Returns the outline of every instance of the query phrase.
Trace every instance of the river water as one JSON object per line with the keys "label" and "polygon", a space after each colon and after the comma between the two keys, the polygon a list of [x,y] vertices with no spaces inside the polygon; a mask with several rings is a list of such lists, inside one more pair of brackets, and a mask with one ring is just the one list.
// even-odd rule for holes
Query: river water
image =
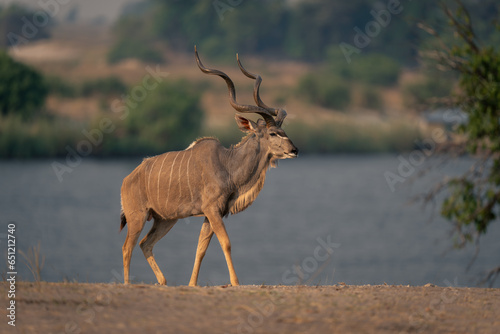
{"label": "river water", "polygon": [[[451,226],[429,207],[410,203],[412,198],[431,186],[444,175],[454,175],[464,170],[471,162],[466,160],[455,161],[423,178],[404,178],[405,182],[396,183],[392,192],[384,176],[385,171],[397,172],[400,162],[395,155],[378,155],[342,156],[302,156],[297,159],[280,162],[279,167],[268,172],[265,186],[254,204],[245,211],[225,220],[232,245],[233,260],[241,284],[332,284],[343,282],[350,284],[401,284],[419,285],[430,283],[442,286],[474,286],[484,273],[500,263],[499,224],[494,224],[482,240],[479,256],[469,271],[465,269],[475,253],[472,247],[460,251],[452,250]],[[140,163],[140,159],[114,160],[97,160],[86,158],[59,181],[52,167],[53,160],[19,161],[0,161],[0,273],[7,272],[5,260],[7,223],[16,223],[17,249],[23,251],[40,243],[40,255],[46,259],[41,274],[43,281],[109,282],[122,280],[122,261],[121,248],[127,231],[119,232],[120,190],[122,179]],[[154,248],[155,257],[170,285],[184,285],[189,282],[202,218],[181,219]],[[202,265],[199,282],[202,286],[229,283],[226,264],[218,242],[214,236]],[[156,279],[138,245],[132,257],[131,274],[134,282],[155,283]],[[34,279],[19,253],[17,267],[19,277],[28,280]],[[148,221],[144,230],[144,236],[152,224]]]}

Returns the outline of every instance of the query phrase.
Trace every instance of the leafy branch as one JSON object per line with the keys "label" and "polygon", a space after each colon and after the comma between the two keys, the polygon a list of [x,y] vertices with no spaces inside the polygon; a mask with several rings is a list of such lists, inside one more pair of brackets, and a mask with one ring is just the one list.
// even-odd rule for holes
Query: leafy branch
{"label": "leafy branch", "polygon": [[[456,131],[466,137],[465,148],[466,152],[478,159],[463,176],[443,180],[421,198],[425,204],[434,200],[438,194],[445,192],[446,196],[441,206],[441,215],[453,224],[455,243],[456,248],[462,248],[469,244],[476,244],[476,254],[470,266],[478,254],[480,237],[486,233],[490,224],[498,220],[500,203],[500,53],[492,46],[484,46],[475,34],[470,14],[460,0],[455,0],[454,11],[445,2],[441,2],[441,8],[449,22],[453,38],[451,44],[435,29],[421,22],[418,26],[432,36],[438,44],[438,50],[421,52],[422,56],[437,63],[440,68],[458,73],[460,92],[446,100],[467,114],[468,122],[460,125]],[[490,271],[480,283],[492,285],[500,273],[500,266]]]}

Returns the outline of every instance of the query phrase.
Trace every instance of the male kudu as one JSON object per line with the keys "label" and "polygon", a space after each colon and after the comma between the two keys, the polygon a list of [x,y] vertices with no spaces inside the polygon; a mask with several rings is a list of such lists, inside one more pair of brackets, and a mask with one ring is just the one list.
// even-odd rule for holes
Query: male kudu
{"label": "male kudu", "polygon": [[277,159],[296,158],[298,151],[281,127],[286,114],[284,110],[271,108],[264,104],[259,96],[261,77],[245,71],[237,57],[239,67],[246,76],[255,80],[254,93],[256,106],[237,104],[234,85],[231,79],[223,72],[203,67],[195,47],[195,56],[198,66],[204,73],[223,77],[229,90],[230,103],[235,110],[241,113],[256,113],[263,117],[257,123],[237,115],[235,117],[239,128],[248,134],[241,142],[229,148],[223,147],[218,140],[211,138],[198,139],[183,151],[168,152],[157,156],[145,159],[133,172],[124,179],[121,191],[122,212],[121,217],[121,230],[128,223],[127,237],[123,246],[124,281],[129,284],[129,270],[132,251],[147,220],[154,219],[153,227],[140,243],[140,247],[154,272],[159,284],[166,285],[166,280],[153,257],[152,248],[174,225],[178,219],[194,216],[205,216],[199,237],[194,266],[189,285],[196,286],[201,263],[212,236],[216,234],[225,256],[232,286],[239,285],[231,257],[231,244],[222,219],[230,213],[235,214],[247,208],[256,198],[264,184],[266,172],[270,166],[275,167]]}

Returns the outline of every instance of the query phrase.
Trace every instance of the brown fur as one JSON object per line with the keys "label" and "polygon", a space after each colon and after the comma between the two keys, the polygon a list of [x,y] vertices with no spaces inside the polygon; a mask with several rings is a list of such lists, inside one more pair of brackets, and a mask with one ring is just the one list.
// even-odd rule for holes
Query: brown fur
{"label": "brown fur", "polygon": [[[199,138],[183,151],[169,152],[145,159],[130,175],[125,178],[122,187],[122,200],[121,229],[128,225],[127,237],[123,247],[125,283],[129,282],[129,267],[131,254],[146,221],[154,218],[153,228],[140,243],[142,249],[160,284],[167,283],[153,256],[152,251],[153,245],[170,230],[178,219],[193,216],[206,216],[201,233],[195,263],[189,285],[196,285],[201,262],[212,235],[216,234],[224,251],[230,274],[231,284],[237,285],[238,281],[230,255],[230,243],[222,218],[230,213],[235,214],[244,210],[252,204],[264,186],[267,170],[277,160],[296,155],[296,149],[281,129],[268,128],[265,124],[258,125],[250,121],[239,123],[249,134],[243,138],[241,142],[229,148],[224,148],[216,138]],[[279,136],[268,136],[269,131],[281,131]]]}
{"label": "brown fur", "polygon": [[219,142],[218,138],[210,136],[206,137],[202,137],[197,139],[189,145],[186,149],[187,150],[191,149],[193,147],[200,142],[204,141],[205,140],[214,140],[218,142]]}
{"label": "brown fur", "polygon": [[266,169],[263,169],[256,183],[247,191],[241,194],[239,194],[234,203],[230,204],[230,208],[229,210],[231,214],[235,214],[244,210],[252,204],[262,189],[264,185],[266,176]]}
{"label": "brown fur", "polygon": [[140,241],[140,246],[160,285],[166,284],[166,279],[156,263],[152,251],[154,246],[175,224],[178,219],[194,216],[206,216],[200,232],[194,265],[189,285],[196,286],[201,263],[213,234],[217,236],[226,260],[232,285],[239,285],[231,257],[231,244],[222,218],[230,213],[234,214],[242,211],[252,204],[263,187],[269,166],[274,167],[277,159],[293,158],[297,156],[298,151],[282,129],[281,125],[287,113],[283,110],[272,110],[263,104],[258,94],[261,78],[248,72],[238,63],[243,73],[248,77],[256,80],[254,87],[254,98],[258,106],[237,105],[233,81],[223,72],[204,68],[195,51],[198,66],[204,73],[217,75],[223,78],[228,86],[231,104],[237,111],[257,113],[264,118],[256,123],[238,115],[235,118],[240,129],[248,134],[237,144],[228,148],[223,147],[217,139],[209,137],[197,139],[183,151],[169,152],[146,159],[129,175],[123,181],[121,192],[122,209],[121,220],[121,230],[127,224],[127,236],[123,246],[124,282],[129,283],[129,273],[131,256],[146,221],[153,218],[153,226],[147,235]]}

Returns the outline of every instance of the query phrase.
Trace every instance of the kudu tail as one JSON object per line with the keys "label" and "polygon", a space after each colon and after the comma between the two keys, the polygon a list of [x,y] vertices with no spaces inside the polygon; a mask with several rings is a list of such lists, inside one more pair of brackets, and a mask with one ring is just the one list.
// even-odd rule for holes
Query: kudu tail
{"label": "kudu tail", "polygon": [[127,221],[124,213],[122,210],[120,217],[121,218],[121,222],[120,231],[124,228],[127,223]]}

